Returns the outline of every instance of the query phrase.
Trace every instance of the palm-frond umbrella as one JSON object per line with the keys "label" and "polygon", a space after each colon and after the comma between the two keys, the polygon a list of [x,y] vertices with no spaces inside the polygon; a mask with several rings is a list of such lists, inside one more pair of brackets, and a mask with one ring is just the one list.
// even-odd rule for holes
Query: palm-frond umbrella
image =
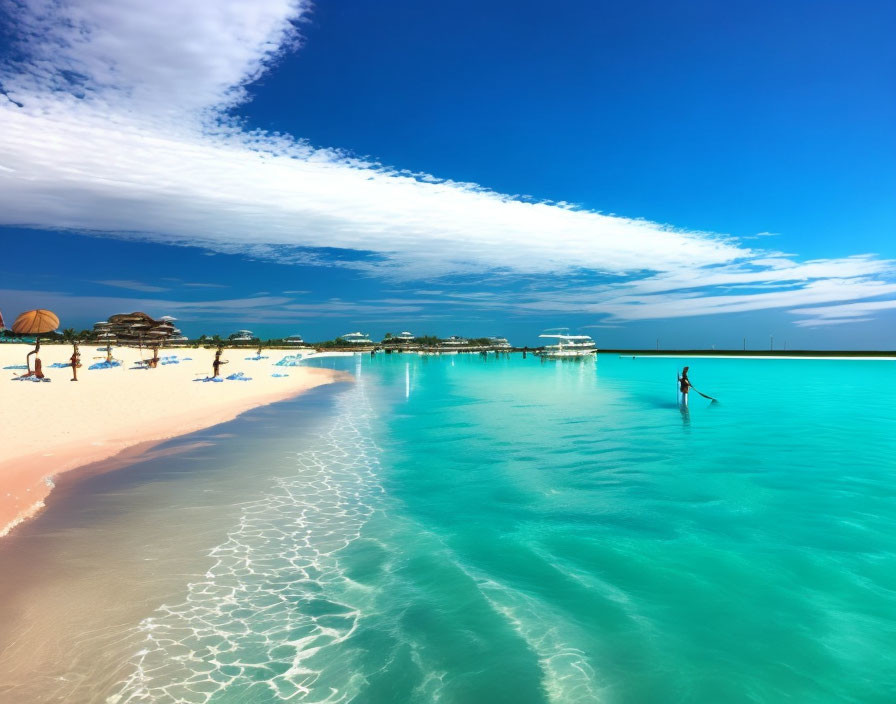
{"label": "palm-frond umbrella", "polygon": [[[34,309],[36,310],[27,311],[19,315],[14,322],[12,327],[13,333],[24,335],[35,335],[37,339],[35,350],[26,356],[26,363],[30,374],[30,355],[38,353],[40,344],[39,340],[39,336],[56,330],[59,326],[59,320],[57,316],[49,310],[43,309]],[[35,363],[37,369],[37,360]]]}
{"label": "palm-frond umbrella", "polygon": [[13,333],[24,335],[39,335],[48,333],[56,330],[59,326],[59,318],[52,312],[45,309],[37,309],[21,313],[14,322],[12,327]]}

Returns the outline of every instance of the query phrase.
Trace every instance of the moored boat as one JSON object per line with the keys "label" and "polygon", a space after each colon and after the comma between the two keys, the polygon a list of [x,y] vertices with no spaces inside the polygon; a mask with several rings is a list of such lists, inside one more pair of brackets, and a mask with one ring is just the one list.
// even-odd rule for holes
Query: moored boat
{"label": "moored boat", "polygon": [[538,337],[557,340],[555,344],[547,345],[538,353],[544,358],[559,359],[582,359],[593,358],[597,351],[596,345],[593,339],[587,335],[568,335],[568,328],[560,328],[543,333]]}

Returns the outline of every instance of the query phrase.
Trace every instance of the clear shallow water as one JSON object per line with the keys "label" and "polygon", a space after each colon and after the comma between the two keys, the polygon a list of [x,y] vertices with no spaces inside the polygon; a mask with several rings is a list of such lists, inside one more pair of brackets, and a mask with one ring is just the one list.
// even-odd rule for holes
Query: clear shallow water
{"label": "clear shallow water", "polygon": [[[85,617],[64,625],[60,640],[101,656],[63,660],[40,686],[48,701],[186,702],[892,702],[896,680],[896,363],[876,361],[694,360],[691,380],[723,403],[692,399],[689,411],[679,409],[673,384],[680,360],[601,357],[595,365],[464,355],[433,358],[395,355],[319,361],[355,370],[357,384],[256,412],[220,428],[208,447],[93,479],[36,521],[0,554],[0,574],[31,547],[47,555],[27,581],[42,584],[66,564],[59,593],[95,594],[98,569],[103,584],[129,583],[107,617],[85,596]],[[24,669],[0,652],[0,700],[28,692]],[[19,649],[40,626],[42,608],[10,635]],[[4,690],[4,670],[15,675],[15,686]],[[106,535],[118,542],[91,550]],[[85,635],[87,621],[103,635]]]}

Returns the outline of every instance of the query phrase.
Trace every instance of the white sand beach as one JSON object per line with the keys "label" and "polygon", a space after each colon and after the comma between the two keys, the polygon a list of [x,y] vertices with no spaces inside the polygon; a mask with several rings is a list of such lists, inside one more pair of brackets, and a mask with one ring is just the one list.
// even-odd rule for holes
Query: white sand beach
{"label": "white sand beach", "polygon": [[87,367],[106,358],[97,344],[82,345],[78,382],[72,382],[72,368],[53,368],[53,363],[67,363],[73,348],[69,345],[42,345],[40,356],[48,383],[12,379],[26,370],[5,368],[24,364],[32,345],[3,343],[0,347],[0,423],[3,451],[0,460],[0,537],[40,510],[53,486],[52,476],[113,456],[135,445],[155,442],[225,422],[254,407],[289,398],[322,384],[351,380],[350,375],[326,369],[272,366],[292,351],[264,350],[262,360],[245,359],[256,356],[255,349],[228,349],[223,355],[222,377],[242,373],[250,381],[196,382],[212,373],[213,349],[182,348],[161,350],[162,363],[153,369],[143,369],[139,362],[152,356],[151,351],[116,347],[112,354],[121,366],[92,370]]}

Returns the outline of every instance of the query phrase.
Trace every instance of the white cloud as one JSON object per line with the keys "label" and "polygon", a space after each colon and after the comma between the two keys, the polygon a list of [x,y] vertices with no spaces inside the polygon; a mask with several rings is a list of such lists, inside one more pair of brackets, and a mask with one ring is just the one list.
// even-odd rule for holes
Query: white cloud
{"label": "white cloud", "polygon": [[829,326],[871,321],[873,318],[843,318],[841,319],[835,318],[829,319],[808,319],[795,321],[794,324],[799,327],[804,327],[811,328],[825,326]]}
{"label": "white cloud", "polygon": [[170,290],[166,288],[142,283],[137,281],[127,280],[103,280],[94,282],[106,286],[129,289],[144,292],[160,292]]}
{"label": "white cloud", "polygon": [[[246,97],[245,88],[300,39],[296,26],[309,11],[306,0],[192,0],[188,2],[128,0],[19,0],[14,4],[22,61],[0,65],[0,80],[10,99],[0,101],[0,224],[79,230],[109,236],[146,239],[268,259],[348,267],[400,281],[466,275],[568,276],[580,272],[619,277],[619,283],[577,288],[571,284],[502,303],[501,296],[466,297],[473,306],[600,313],[614,321],[722,313],[862,299],[894,292],[891,263],[868,255],[802,262],[781,254],[754,250],[731,238],[504,195],[472,184],[443,181],[429,175],[397,171],[332,150],[314,149],[287,136],[245,131],[222,115]],[[342,250],[346,256],[334,263],[331,251]],[[328,247],[326,256],[310,248]]]}
{"label": "white cloud", "polygon": [[408,303],[390,303],[358,304],[347,301],[331,301],[299,303],[293,298],[282,296],[262,296],[212,300],[188,301],[166,298],[95,296],[74,295],[64,291],[40,290],[0,289],[0,298],[9,310],[24,310],[37,307],[50,309],[65,317],[103,316],[134,311],[143,311],[155,317],[175,313],[183,320],[189,320],[188,316],[252,322],[292,322],[313,318],[366,318],[371,315],[416,313],[424,311],[422,306]]}
{"label": "white cloud", "polygon": [[795,321],[795,325],[802,327],[810,327],[865,322],[873,319],[874,314],[889,310],[896,309],[896,300],[886,300],[866,301],[830,306],[796,309],[789,311],[795,315],[810,316],[805,319]]}
{"label": "white cloud", "polygon": [[158,119],[161,127],[169,117],[199,116],[203,110],[232,106],[245,98],[243,85],[259,76],[273,58],[296,43],[298,36],[294,23],[307,13],[310,3],[305,0],[192,0],[188,2],[131,0],[9,0],[17,37],[28,63],[4,70],[3,84],[12,99],[31,105],[39,94],[52,101],[63,98],[56,92],[70,93],[118,112],[132,111]]}

